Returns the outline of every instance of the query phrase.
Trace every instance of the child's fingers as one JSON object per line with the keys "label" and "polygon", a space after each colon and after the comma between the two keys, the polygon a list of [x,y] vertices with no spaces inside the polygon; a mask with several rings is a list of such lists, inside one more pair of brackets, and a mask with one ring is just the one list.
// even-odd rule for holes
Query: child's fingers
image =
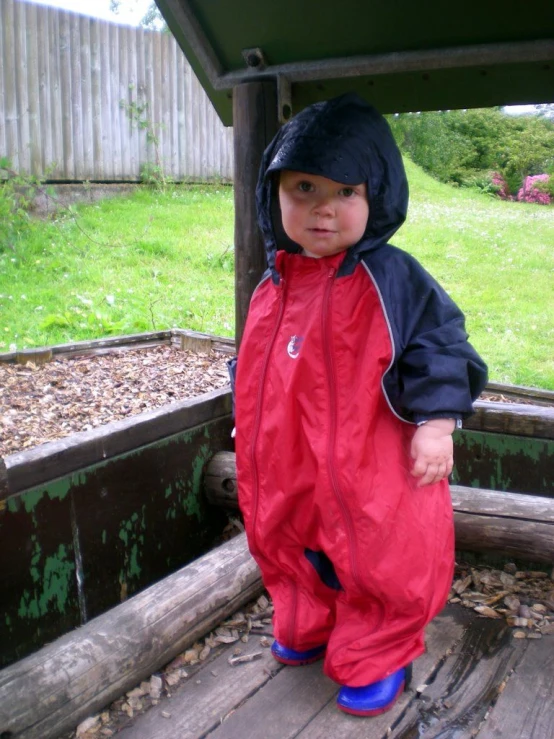
{"label": "child's fingers", "polygon": [[433,484],[440,481],[445,475],[446,469],[444,465],[429,465],[426,472],[418,482],[418,487]]}
{"label": "child's fingers", "polygon": [[417,457],[414,462],[411,472],[415,477],[421,477],[426,474],[428,468],[428,464],[423,458]]}
{"label": "child's fingers", "polygon": [[436,483],[445,478],[448,477],[452,470],[453,460],[450,459],[443,462],[435,463],[426,463],[417,459],[412,470],[413,476],[421,478],[418,482],[418,487]]}
{"label": "child's fingers", "polygon": [[418,482],[418,488],[426,485],[432,484],[441,479],[441,465],[433,464],[429,464],[425,472],[422,476]]}

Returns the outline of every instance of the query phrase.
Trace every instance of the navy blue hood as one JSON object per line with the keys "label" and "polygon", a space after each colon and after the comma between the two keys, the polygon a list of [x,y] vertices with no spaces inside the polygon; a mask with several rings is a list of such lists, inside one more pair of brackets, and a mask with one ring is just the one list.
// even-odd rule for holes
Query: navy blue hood
{"label": "navy blue hood", "polygon": [[355,94],[349,93],[325,102],[315,104],[307,108],[282,127],[265,151],[262,160],[256,193],[258,222],[264,236],[269,268],[274,269],[276,251],[280,249],[299,253],[300,247],[288,238],[283,230],[278,202],[277,179],[271,173],[287,169],[323,176],[346,185],[366,183],[369,203],[369,217],[365,233],[359,242],[349,248],[346,261],[351,264],[357,262],[363,254],[388,241],[405,220],[408,206],[408,186],[401,156],[387,123],[377,110]]}

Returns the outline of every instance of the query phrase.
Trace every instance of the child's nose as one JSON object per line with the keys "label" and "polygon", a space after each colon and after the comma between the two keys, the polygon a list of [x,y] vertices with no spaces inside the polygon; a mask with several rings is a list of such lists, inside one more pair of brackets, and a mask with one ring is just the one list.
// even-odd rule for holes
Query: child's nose
{"label": "child's nose", "polygon": [[314,207],[314,211],[318,214],[323,215],[327,215],[333,213],[334,209],[333,198],[330,196],[321,196],[317,201]]}

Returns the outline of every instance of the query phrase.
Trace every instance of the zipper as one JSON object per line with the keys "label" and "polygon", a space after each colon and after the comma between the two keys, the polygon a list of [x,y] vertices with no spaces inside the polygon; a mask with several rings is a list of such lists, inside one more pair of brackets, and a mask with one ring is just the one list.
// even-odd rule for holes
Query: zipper
{"label": "zipper", "polygon": [[[341,511],[347,533],[352,574],[355,584],[362,593],[365,589],[362,582],[358,565],[358,553],[352,516],[345,501],[345,497],[340,487],[334,461],[337,430],[337,412],[336,389],[337,384],[333,359],[330,343],[330,329],[329,318],[332,289],[336,270],[330,269],[323,302],[322,317],[322,334],[324,342],[324,351],[329,390],[330,428],[327,455],[328,470],[332,488]],[[384,608],[381,602],[375,598],[371,598],[379,610],[379,616],[377,624],[373,631],[378,631],[381,627],[384,620]],[[348,639],[335,645],[333,652],[328,652],[328,656],[334,654],[352,639]]]}
{"label": "zipper", "polygon": [[[285,289],[286,285],[285,280],[281,277],[279,287],[281,294],[279,309],[273,330],[269,341],[267,345],[263,361],[257,396],[255,418],[250,452],[253,482],[252,531],[249,547],[253,555],[258,553],[256,525],[259,505],[259,476],[256,455],[256,447],[261,424],[264,392],[268,364],[284,312],[286,294]],[[292,589],[291,604],[291,614],[288,631],[289,639],[288,644],[293,646],[297,612],[297,588],[295,582],[291,580],[290,584]]]}
{"label": "zipper", "polygon": [[327,465],[332,489],[340,508],[346,529],[349,546],[351,567],[354,580],[358,588],[362,589],[358,566],[357,548],[352,517],[346,503],[339,483],[334,462],[337,431],[337,420],[336,379],[334,365],[330,343],[329,308],[331,300],[331,295],[335,274],[335,269],[330,269],[324,295],[322,313],[322,334],[324,341],[324,352],[329,391],[330,427],[327,455]]}
{"label": "zipper", "polygon": [[282,277],[278,286],[281,292],[279,309],[273,330],[265,351],[257,394],[255,417],[253,428],[252,441],[250,451],[250,457],[252,469],[253,487],[252,520],[252,535],[249,544],[252,554],[257,553],[256,535],[256,524],[258,512],[259,498],[259,478],[258,467],[256,457],[256,449],[262,418],[262,412],[265,382],[270,356],[274,345],[284,312],[285,302],[285,282]]}

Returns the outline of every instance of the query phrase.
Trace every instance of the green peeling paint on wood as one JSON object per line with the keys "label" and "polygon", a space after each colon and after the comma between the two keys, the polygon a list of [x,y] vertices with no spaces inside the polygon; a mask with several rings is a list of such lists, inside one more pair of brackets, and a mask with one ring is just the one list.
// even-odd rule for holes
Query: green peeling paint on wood
{"label": "green peeling paint on wood", "polygon": [[23,509],[27,513],[35,513],[38,506],[41,502],[44,502],[57,500],[61,501],[65,499],[74,483],[73,475],[49,482],[47,486],[42,485],[36,488],[30,489],[17,496],[12,497],[7,500],[7,510],[12,513],[16,513]]}
{"label": "green peeling paint on wood", "polygon": [[0,582],[4,602],[2,627],[9,638],[8,648],[0,652],[0,667],[20,658],[78,625],[81,620],[77,587],[75,550],[77,544],[80,552],[79,568],[87,617],[92,618],[205,552],[224,525],[225,518],[219,511],[210,509],[203,497],[202,478],[204,467],[213,454],[232,447],[230,418],[226,417],[198,426],[71,473],[66,476],[25,491],[7,500],[5,509],[0,512],[0,560],[13,563]]}
{"label": "green peeling paint on wood", "polygon": [[202,481],[204,468],[209,459],[210,452],[210,448],[209,444],[204,444],[199,447],[198,453],[192,463],[192,474],[189,481],[189,494],[184,502],[185,512],[190,516],[196,516],[200,521],[201,513],[199,503],[201,492]]}
{"label": "green peeling paint on wood", "polygon": [[453,483],[504,491],[520,492],[554,497],[554,476],[550,471],[554,469],[554,441],[550,440],[472,431],[462,431],[455,434],[455,468],[453,474]]}
{"label": "green peeling paint on wood", "polygon": [[26,590],[22,594],[18,611],[18,615],[22,618],[37,619],[44,615],[52,608],[60,613],[64,613],[70,593],[70,588],[75,568],[74,562],[70,561],[64,545],[60,544],[56,554],[45,558],[42,564],[40,560],[40,547],[35,540],[36,550],[32,560],[34,564],[31,570],[31,578],[37,586],[32,593]]}
{"label": "green peeling paint on wood", "polygon": [[142,550],[144,543],[144,536],[142,532],[146,531],[145,510],[145,506],[142,505],[140,517],[138,512],[134,512],[128,521],[123,522],[119,532],[119,537],[125,545],[124,562],[124,567],[120,573],[119,580],[120,583],[128,583],[130,579],[140,577],[141,573],[139,544]]}
{"label": "green peeling paint on wood", "polygon": [[[203,514],[201,507],[202,493],[202,479],[205,466],[213,453],[209,444],[202,444],[198,449],[196,455],[193,459],[189,468],[183,470],[184,474],[180,473],[164,491],[164,496],[167,501],[166,519],[176,520],[180,508],[187,516],[196,517],[199,522],[202,520]],[[204,430],[204,435],[209,437],[208,429]]]}

